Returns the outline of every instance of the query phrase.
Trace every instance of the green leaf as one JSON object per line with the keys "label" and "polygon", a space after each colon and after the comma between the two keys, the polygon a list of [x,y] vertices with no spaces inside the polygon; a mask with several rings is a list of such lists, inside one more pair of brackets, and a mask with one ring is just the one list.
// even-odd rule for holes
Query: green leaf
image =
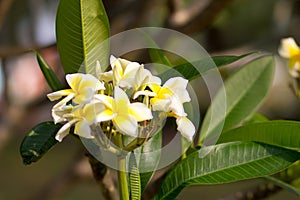
{"label": "green leaf", "polygon": [[230,64],[239,60],[250,55],[256,54],[259,52],[249,52],[251,53],[247,53],[239,56],[216,56],[212,57],[213,60],[217,67],[218,66],[222,66]]}
{"label": "green leaf", "polygon": [[89,73],[94,74],[95,72],[96,61],[99,60],[102,68],[108,67],[109,47],[109,42],[105,39],[109,38],[109,22],[103,4],[101,0],[61,0],[58,7],[56,22],[56,29],[57,45],[60,57],[65,73],[75,73],[79,71],[85,73]]}
{"label": "green leaf", "polygon": [[[290,150],[265,144],[254,143],[250,142],[237,142],[233,143],[221,144],[220,145],[205,147],[196,152],[191,154],[185,159],[179,162],[170,172],[165,178],[155,199],[174,199],[180,192],[183,188],[189,185],[202,184],[221,184],[226,183],[269,175],[280,171],[287,167],[299,159],[300,159],[300,153]],[[201,156],[202,151],[210,151],[205,157]]]}
{"label": "green leaf", "polygon": [[53,146],[57,143],[55,136],[58,131],[62,126],[61,124],[55,124],[52,122],[42,122],[34,127],[25,137],[22,142],[20,148],[20,153],[23,159],[23,163],[27,165],[37,161]]}
{"label": "green leaf", "polygon": [[[218,92],[212,102],[204,119],[200,132],[200,136],[198,144],[201,146],[205,140],[212,145],[217,139],[222,130],[223,132],[233,128],[255,112],[261,104],[267,94],[272,82],[274,70],[274,62],[272,56],[263,56],[249,63],[248,63],[235,73],[225,82],[224,86]],[[214,114],[215,118],[211,118],[212,114],[216,112],[218,113],[220,109],[225,109],[225,114]]]}
{"label": "green leaf", "polygon": [[300,189],[295,187],[295,186],[289,184],[284,182],[281,180],[274,177],[268,176],[267,176],[263,178],[282,188],[298,196],[300,196]]}
{"label": "green leaf", "polygon": [[211,58],[205,58],[198,61],[193,62],[189,62],[176,66],[171,69],[167,70],[161,74],[159,75],[163,81],[165,81],[172,77],[180,75],[189,80],[191,80],[201,76],[201,75],[205,73],[211,69],[214,68],[214,64],[218,67],[222,67],[222,66],[230,64],[239,60],[249,55],[256,53],[257,52],[253,52],[245,54],[238,56],[215,56]]}
{"label": "green leaf", "polygon": [[269,121],[257,123],[247,124],[243,126],[230,130],[227,132],[222,133],[219,139],[218,143],[223,143],[233,141],[256,141],[278,146],[289,148],[300,149],[300,122],[296,121],[291,121],[277,120],[275,121]]}
{"label": "green leaf", "polygon": [[36,53],[37,60],[41,70],[48,84],[52,90],[53,91],[55,91],[63,89],[63,87],[59,80],[55,74],[52,70],[48,65],[46,62],[38,52],[34,52]]}
{"label": "green leaf", "polygon": [[134,153],[131,153],[129,159],[129,174],[130,190],[131,198],[129,199],[136,200],[140,200],[141,198],[141,187],[140,176],[139,169],[138,169]]}
{"label": "green leaf", "polygon": [[262,122],[270,121],[269,120],[265,115],[258,113],[254,113],[252,116],[243,123],[244,125],[247,124]]}

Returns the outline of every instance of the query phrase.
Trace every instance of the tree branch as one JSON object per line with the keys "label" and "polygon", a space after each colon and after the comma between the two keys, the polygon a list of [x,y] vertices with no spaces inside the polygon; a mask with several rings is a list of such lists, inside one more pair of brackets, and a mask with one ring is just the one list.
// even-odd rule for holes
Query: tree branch
{"label": "tree branch", "polygon": [[105,165],[100,162],[90,154],[88,153],[86,153],[86,155],[89,159],[89,163],[90,163],[94,178],[100,187],[100,189],[104,197],[108,200],[118,200],[119,198],[119,193],[115,183],[114,184],[112,173],[111,175],[111,170],[108,169]]}

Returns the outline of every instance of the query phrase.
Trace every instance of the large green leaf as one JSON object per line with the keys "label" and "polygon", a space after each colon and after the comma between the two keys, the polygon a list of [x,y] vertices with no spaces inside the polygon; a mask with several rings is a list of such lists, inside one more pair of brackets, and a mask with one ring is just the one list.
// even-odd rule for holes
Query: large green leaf
{"label": "large green leaf", "polygon": [[[201,146],[205,140],[211,144],[216,142],[221,131],[226,131],[236,126],[246,118],[252,115],[261,104],[269,89],[273,78],[274,68],[273,56],[263,56],[249,63],[244,66],[234,74],[225,82],[224,87],[220,89],[216,96],[213,100],[204,119],[200,132],[200,136],[198,144]],[[212,113],[217,112],[220,108],[226,110],[225,114],[214,114],[215,117],[211,119]]]}
{"label": "large green leaf", "polygon": [[185,78],[189,80],[195,79],[203,74],[204,74],[211,69],[215,67],[211,65],[214,63],[217,67],[219,67],[230,64],[239,60],[245,57],[254,53],[256,52],[252,52],[250,53],[245,54],[238,56],[215,56],[211,58],[205,58],[191,63],[189,62],[176,66],[171,69],[165,71],[161,74],[159,75],[162,79],[164,81],[179,74]]}
{"label": "large green leaf", "polygon": [[63,89],[63,87],[59,80],[55,74],[52,70],[48,65],[46,62],[38,52],[36,52],[36,55],[38,63],[43,74],[48,84],[53,91],[57,91],[58,90]]}
{"label": "large green leaf", "polygon": [[34,127],[25,137],[22,142],[20,148],[20,153],[23,159],[23,163],[27,165],[37,161],[53,146],[57,143],[55,136],[57,132],[62,126],[61,124],[55,124],[52,122],[42,122]]}
{"label": "large green leaf", "polygon": [[104,68],[108,67],[109,45],[107,38],[109,37],[109,23],[103,4],[101,0],[61,0],[58,8],[56,20],[56,29],[57,45],[61,61],[64,69],[66,73],[74,73],[80,71],[86,73],[94,74],[95,70],[96,62],[98,59],[103,69]]}
{"label": "large green leaf", "polygon": [[290,148],[300,149],[300,122],[292,121],[277,120],[275,121],[269,121],[257,123],[247,124],[243,126],[233,129],[223,133],[220,137],[218,143],[221,143],[233,141],[256,141],[279,146]]}
{"label": "large green leaf", "polygon": [[[216,146],[204,147],[203,149],[191,154],[185,159],[179,162],[165,178],[155,199],[174,199],[180,192],[183,188],[189,185],[200,184],[219,184],[226,183],[253,178],[269,175],[278,172],[287,167],[299,159],[300,159],[300,153],[295,151],[269,145],[249,142],[235,142],[233,143],[221,144]],[[202,151],[210,151],[205,157],[201,156]]]}

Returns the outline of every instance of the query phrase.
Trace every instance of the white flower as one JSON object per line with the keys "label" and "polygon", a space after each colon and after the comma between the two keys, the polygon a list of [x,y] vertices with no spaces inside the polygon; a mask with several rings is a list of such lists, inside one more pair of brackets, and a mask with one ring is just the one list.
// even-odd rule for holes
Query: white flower
{"label": "white flower", "polygon": [[68,122],[62,126],[62,127],[57,133],[55,139],[61,142],[64,137],[69,133],[71,126],[75,125],[74,134],[76,134],[82,137],[91,139],[94,138],[94,137],[91,132],[90,126],[96,122],[96,117],[98,113],[102,112],[105,108],[103,104],[100,102],[94,101],[92,102],[87,104],[82,107],[78,106],[73,107],[70,111],[70,107],[66,107],[67,110],[60,115],[61,119],[56,120],[59,121],[63,121],[61,120],[68,121]]}
{"label": "white flower", "polygon": [[66,78],[67,82],[71,88],[72,89],[66,89],[54,92],[47,95],[48,98],[52,101],[57,100],[63,97],[63,96],[67,96],[57,104],[56,107],[60,107],[64,105],[71,100],[75,103],[78,104],[85,104],[91,101],[92,100],[95,93],[100,90],[105,90],[104,84],[102,83],[96,78],[90,74],[86,74],[77,73],[73,74],[70,74],[66,75]]}
{"label": "white flower", "polygon": [[281,44],[278,51],[281,56],[289,60],[289,65],[288,63],[290,75],[296,78],[299,77],[300,65],[300,49],[293,38],[289,37],[290,38],[285,38],[281,40]]}
{"label": "white flower", "polygon": [[[150,102],[154,111],[158,110],[159,111],[163,111],[167,112],[172,111],[176,113],[178,109],[178,105],[191,101],[188,93],[186,89],[188,82],[186,79],[179,77],[175,77],[166,81],[164,85],[161,87],[160,85],[154,84],[149,85],[150,88],[156,95],[151,98]],[[149,95],[149,93],[148,92],[144,93]]]}
{"label": "white flower", "polygon": [[112,79],[115,86],[118,86],[124,88],[132,88],[134,83],[137,72],[141,66],[139,63],[135,62],[131,62],[127,60],[119,58],[118,59],[113,56],[111,56],[110,59],[110,61],[112,69]]}
{"label": "white flower", "polygon": [[114,92],[114,98],[104,95],[99,94],[94,97],[102,102],[105,106],[105,110],[97,115],[97,122],[101,122],[111,120],[115,126],[118,131],[123,134],[135,137],[139,136],[138,135],[138,122],[152,119],[152,115],[151,111],[145,104],[137,102],[131,104],[128,97],[124,91],[118,87],[115,87]]}
{"label": "white flower", "polygon": [[187,115],[184,110],[183,103],[188,102],[191,100],[187,90],[186,89],[188,82],[186,79],[179,77],[175,77],[166,81],[166,83],[162,86],[155,84],[150,84],[149,87],[152,91],[138,91],[134,96],[136,99],[139,95],[143,95],[153,97],[150,99],[150,103],[154,111],[162,111],[168,113],[168,116],[176,117],[177,129],[185,138],[191,141],[195,133],[195,128],[193,124],[187,117]]}

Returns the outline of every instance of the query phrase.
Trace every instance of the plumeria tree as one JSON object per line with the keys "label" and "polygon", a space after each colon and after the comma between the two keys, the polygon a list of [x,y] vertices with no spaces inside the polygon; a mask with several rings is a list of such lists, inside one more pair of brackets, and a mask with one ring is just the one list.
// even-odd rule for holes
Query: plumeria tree
{"label": "plumeria tree", "polygon": [[[40,67],[52,91],[47,96],[50,101],[56,101],[51,111],[53,121],[43,122],[35,126],[26,136],[21,144],[20,152],[26,165],[37,161],[58,142],[62,142],[65,137],[71,135],[85,148],[96,179],[108,170],[117,170],[119,195],[111,195],[104,184],[100,184],[107,199],[140,199],[145,196],[147,187],[158,187],[158,192],[151,197],[155,199],[175,199],[182,189],[190,185],[220,184],[259,177],[263,177],[299,195],[299,191],[296,187],[270,175],[294,167],[300,158],[300,123],[295,121],[273,121],[256,112],[268,93],[272,82],[274,70],[274,61],[271,55],[252,53],[236,56],[224,56],[206,57],[194,52],[187,52],[195,55],[193,60],[165,55],[159,43],[161,35],[155,34],[156,38],[151,34],[152,29],[139,29],[135,41],[140,35],[151,48],[147,50],[154,65],[149,68],[142,62],[130,61],[118,53],[116,58],[110,48],[116,43],[119,50],[128,48],[121,41],[110,38],[109,22],[102,2],[98,0],[61,0],[57,12],[56,29],[57,45],[67,84],[62,84],[41,56],[36,52]],[[195,96],[189,82],[212,72],[220,74],[218,68],[243,58],[251,54],[257,54],[256,58],[244,65],[221,84],[203,119],[197,118],[199,110]],[[283,40],[279,52],[282,56],[288,59],[291,75],[298,79],[300,50],[292,38]],[[166,174],[161,177],[161,184],[151,185],[154,172],[163,167]],[[184,55],[184,46],[180,47],[177,55]],[[180,156],[172,156],[178,151]],[[162,141],[167,135],[168,141]],[[167,152],[167,157],[161,156]],[[213,78],[206,75],[206,79]],[[125,37],[124,41],[130,40]]]}

